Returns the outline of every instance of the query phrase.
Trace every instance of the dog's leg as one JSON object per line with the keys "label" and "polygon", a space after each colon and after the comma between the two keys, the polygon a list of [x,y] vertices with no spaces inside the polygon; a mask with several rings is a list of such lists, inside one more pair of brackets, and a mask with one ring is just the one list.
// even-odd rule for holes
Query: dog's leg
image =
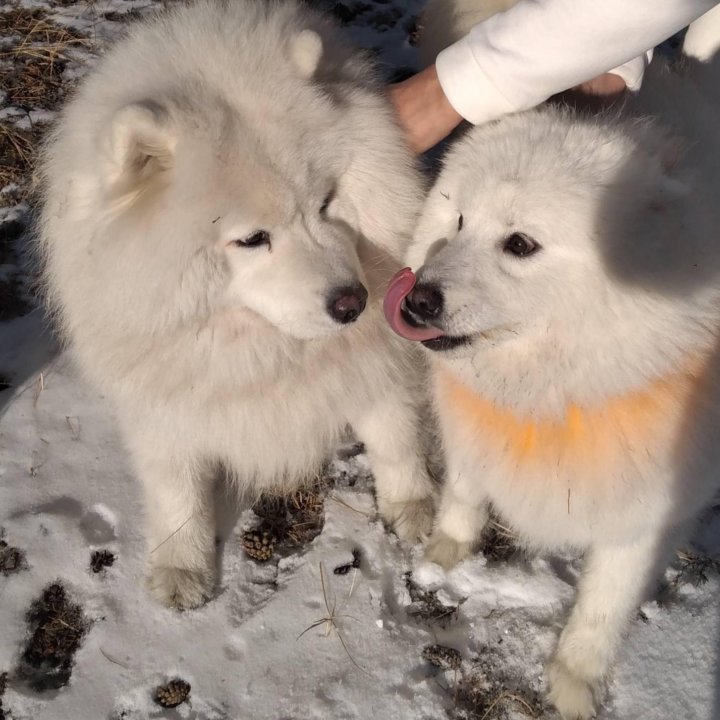
{"label": "dog's leg", "polygon": [[200,606],[212,595],[215,579],[215,539],[212,470],[186,460],[171,460],[158,454],[146,454],[136,458],[145,494],[147,522],[148,562],[147,584],[154,597],[163,604],[181,609],[187,609]]}
{"label": "dog's leg", "polygon": [[488,521],[488,504],[485,498],[477,499],[477,488],[470,486],[464,492],[464,472],[450,455],[448,459],[448,471],[433,532],[425,551],[425,559],[438,564],[448,570],[470,554],[474,545]]}
{"label": "dog's leg", "polygon": [[434,508],[435,486],[429,475],[419,424],[418,410],[403,397],[389,394],[384,401],[376,403],[368,410],[355,418],[351,418],[351,423],[358,437],[365,445],[375,479],[375,486],[379,512],[402,540],[414,542],[427,536],[431,529]]}
{"label": "dog's leg", "polygon": [[577,598],[567,623],[561,634],[556,652],[548,670],[550,686],[549,697],[566,720],[583,720],[594,716],[599,693],[628,620],[641,601],[657,571],[666,561],[673,540],[654,537],[629,546],[609,547],[595,547],[589,553],[578,588]]}

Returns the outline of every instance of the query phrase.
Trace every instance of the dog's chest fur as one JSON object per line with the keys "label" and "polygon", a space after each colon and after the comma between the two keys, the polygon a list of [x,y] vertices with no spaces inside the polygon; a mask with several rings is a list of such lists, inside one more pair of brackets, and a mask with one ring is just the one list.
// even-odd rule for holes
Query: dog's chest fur
{"label": "dog's chest fur", "polygon": [[626,513],[634,514],[638,531],[645,517],[656,517],[673,495],[673,481],[684,461],[689,407],[693,404],[698,381],[692,371],[666,375],[634,391],[589,408],[570,404],[562,417],[521,416],[475,393],[444,368],[435,370],[436,401],[447,444],[452,446],[462,470],[477,479],[477,485],[531,544],[552,546],[558,544],[585,545],[603,532],[634,532],[626,524]]}

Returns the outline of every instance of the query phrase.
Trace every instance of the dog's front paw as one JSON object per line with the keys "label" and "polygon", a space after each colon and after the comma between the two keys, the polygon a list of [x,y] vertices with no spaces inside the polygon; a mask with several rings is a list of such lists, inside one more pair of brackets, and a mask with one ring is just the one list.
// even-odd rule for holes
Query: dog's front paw
{"label": "dog's front paw", "polygon": [[150,568],[147,577],[147,586],[154,598],[164,605],[168,607],[184,610],[200,607],[212,596],[215,580],[213,572],[209,570],[195,570],[173,567],[159,567],[155,566]]}
{"label": "dog's front paw", "polygon": [[590,682],[576,674],[563,662],[556,657],[551,663],[548,669],[548,678],[550,687],[548,696],[565,720],[586,720],[595,716],[595,707],[599,689],[596,683]]}
{"label": "dog's front paw", "polygon": [[451,537],[441,530],[436,530],[428,542],[425,549],[424,560],[438,564],[447,570],[453,567],[468,556],[471,552],[472,548],[472,543],[458,541]]}
{"label": "dog's front paw", "polygon": [[401,540],[410,543],[415,543],[423,540],[428,537],[432,529],[434,510],[434,497],[427,497],[422,499],[403,502],[379,502],[379,510],[382,517],[392,528]]}

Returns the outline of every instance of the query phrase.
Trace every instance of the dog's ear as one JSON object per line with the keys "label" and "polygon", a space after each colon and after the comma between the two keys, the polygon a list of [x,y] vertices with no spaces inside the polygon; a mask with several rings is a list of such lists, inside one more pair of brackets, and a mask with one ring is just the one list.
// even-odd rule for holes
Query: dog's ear
{"label": "dog's ear", "polygon": [[177,137],[167,112],[158,102],[148,100],[125,106],[116,112],[111,121],[109,129],[104,139],[103,154],[106,160],[110,184],[114,185],[119,182],[126,188],[139,185],[154,175],[171,167]]}
{"label": "dog's ear", "polygon": [[290,56],[292,61],[302,77],[308,79],[312,77],[316,71],[322,56],[323,48],[322,40],[319,34],[309,28],[301,31],[292,38],[290,42]]}

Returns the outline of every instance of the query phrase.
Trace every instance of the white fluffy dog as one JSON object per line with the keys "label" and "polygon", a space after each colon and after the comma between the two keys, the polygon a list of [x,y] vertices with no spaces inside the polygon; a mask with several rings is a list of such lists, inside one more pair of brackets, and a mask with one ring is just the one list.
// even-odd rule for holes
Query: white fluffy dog
{"label": "white fluffy dog", "polygon": [[[720,483],[720,346],[720,206],[716,200],[720,169],[720,105],[698,89],[712,69],[690,65],[681,77],[658,68],[651,70],[635,112],[587,118],[551,106],[474,129],[452,148],[424,209],[409,257],[418,277],[408,270],[397,275],[386,296],[386,313],[396,331],[433,351],[433,386],[449,468],[427,557],[448,568],[467,556],[486,523],[490,506],[511,524],[525,543],[543,551],[569,547],[585,551],[585,566],[574,605],[549,668],[550,697],[565,718],[590,718],[628,619],[694,517],[712,497]],[[640,118],[647,113],[663,118],[661,123]]]}
{"label": "white fluffy dog", "polygon": [[381,292],[407,248],[424,192],[386,100],[363,60],[340,43],[326,21],[302,5],[237,0],[229,3],[199,2],[135,27],[93,70],[62,114],[43,158],[44,198],[40,237],[50,304],[81,368],[113,401],[146,495],[150,554],[149,585],[158,601],[182,608],[197,606],[211,594],[214,582],[215,526],[212,492],[218,466],[225,466],[244,494],[286,489],[317,471],[349,422],[365,445],[374,470],[379,511],[403,538],[414,539],[430,528],[432,488],[419,439],[422,360],[386,327],[379,304]]}

